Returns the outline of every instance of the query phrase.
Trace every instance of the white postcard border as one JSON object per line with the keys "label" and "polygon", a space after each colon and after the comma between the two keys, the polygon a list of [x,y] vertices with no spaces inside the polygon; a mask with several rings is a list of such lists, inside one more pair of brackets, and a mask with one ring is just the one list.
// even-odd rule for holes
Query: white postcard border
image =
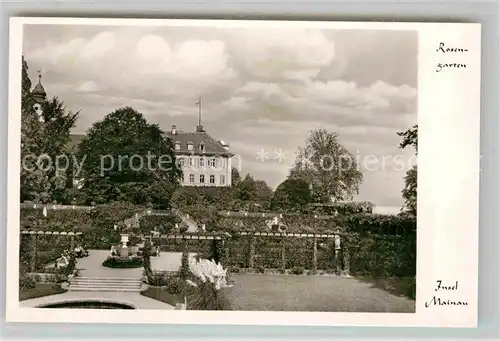
{"label": "white postcard border", "polygon": [[[430,23],[387,23],[199,20],[125,19],[53,18],[11,18],[10,27],[9,76],[8,164],[7,270],[6,320],[14,322],[138,323],[268,325],[350,326],[407,326],[476,327],[477,323],[479,193],[479,170],[480,76],[481,25],[476,24]],[[417,262],[417,300],[415,313],[348,313],[320,312],[170,311],[145,310],[133,311],[46,309],[20,308],[18,299],[19,201],[20,137],[20,98],[23,24],[125,25],[157,26],[161,25],[277,28],[284,29],[294,27],[349,29],[414,30],[419,32],[418,118],[419,126],[419,142]],[[435,294],[436,280],[447,282],[459,281],[459,291],[440,294],[442,299],[468,302],[468,306],[424,306]],[[436,51],[441,41],[449,46],[468,49],[468,53],[454,54],[443,54]],[[437,62],[466,64],[467,68],[436,71]]]}

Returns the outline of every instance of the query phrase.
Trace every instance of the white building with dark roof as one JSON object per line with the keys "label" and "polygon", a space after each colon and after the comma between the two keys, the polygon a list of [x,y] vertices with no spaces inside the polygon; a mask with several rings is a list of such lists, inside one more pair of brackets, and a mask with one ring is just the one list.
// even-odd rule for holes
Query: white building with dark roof
{"label": "white building with dark roof", "polygon": [[173,125],[171,131],[167,133],[173,144],[178,166],[182,169],[183,173],[182,181],[182,185],[187,186],[203,186],[226,187],[231,186],[231,160],[234,155],[229,150],[229,145],[221,140],[217,140],[212,137],[204,130],[200,123],[194,132],[184,132],[177,129],[176,125]]}

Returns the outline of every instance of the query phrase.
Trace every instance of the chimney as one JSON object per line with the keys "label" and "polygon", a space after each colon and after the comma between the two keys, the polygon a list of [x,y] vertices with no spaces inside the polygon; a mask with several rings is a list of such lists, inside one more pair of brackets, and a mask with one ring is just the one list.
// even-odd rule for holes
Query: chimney
{"label": "chimney", "polygon": [[172,135],[176,135],[177,133],[177,129],[176,125],[172,125],[171,129],[171,133]]}

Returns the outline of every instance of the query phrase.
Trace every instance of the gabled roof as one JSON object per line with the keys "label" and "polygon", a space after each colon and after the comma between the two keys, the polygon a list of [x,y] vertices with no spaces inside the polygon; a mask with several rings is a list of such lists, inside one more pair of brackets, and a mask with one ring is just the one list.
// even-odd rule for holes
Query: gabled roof
{"label": "gabled roof", "polygon": [[[178,131],[174,134],[168,131],[167,135],[172,141],[173,144],[179,143],[180,149],[174,151],[178,154],[210,155],[216,155],[233,156],[224,146],[221,142],[216,140],[209,135],[205,132],[184,132]],[[193,149],[191,150],[188,149],[188,144],[193,144]],[[204,152],[199,148],[201,143],[204,147]]]}

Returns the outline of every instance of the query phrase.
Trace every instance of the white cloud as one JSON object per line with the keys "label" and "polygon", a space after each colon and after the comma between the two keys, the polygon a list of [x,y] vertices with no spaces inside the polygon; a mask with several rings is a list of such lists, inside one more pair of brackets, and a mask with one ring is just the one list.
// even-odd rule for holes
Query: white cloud
{"label": "white cloud", "polygon": [[235,31],[234,39],[238,41],[238,49],[234,51],[237,59],[242,64],[246,71],[254,76],[267,78],[280,77],[291,79],[308,79],[318,74],[321,68],[330,64],[335,56],[335,49],[333,41],[328,40],[320,30],[276,30],[257,30]]}
{"label": "white cloud", "polygon": [[93,81],[87,81],[83,83],[78,87],[78,89],[79,91],[84,92],[95,92],[99,91],[99,88],[97,84]]}

